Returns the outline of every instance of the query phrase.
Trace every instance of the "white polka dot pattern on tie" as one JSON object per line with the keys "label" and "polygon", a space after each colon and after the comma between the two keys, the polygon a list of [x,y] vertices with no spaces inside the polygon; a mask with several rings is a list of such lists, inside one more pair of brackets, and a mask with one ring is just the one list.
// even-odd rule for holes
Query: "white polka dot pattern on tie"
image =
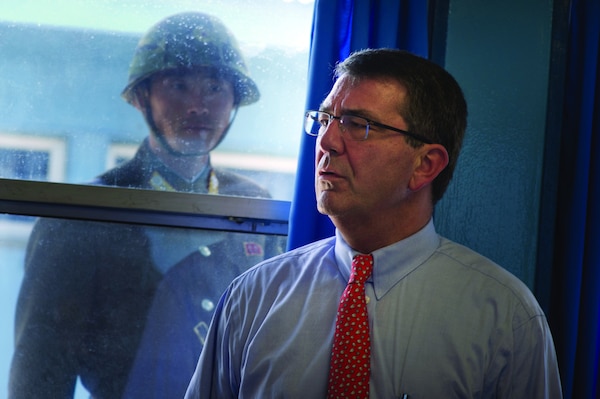
{"label": "white polka dot pattern on tie", "polygon": [[370,342],[369,327],[364,284],[372,272],[373,264],[373,256],[359,254],[353,258],[351,273],[348,284],[340,300],[336,322],[330,369],[328,395],[328,399],[347,398],[368,398],[369,394],[370,362]]}

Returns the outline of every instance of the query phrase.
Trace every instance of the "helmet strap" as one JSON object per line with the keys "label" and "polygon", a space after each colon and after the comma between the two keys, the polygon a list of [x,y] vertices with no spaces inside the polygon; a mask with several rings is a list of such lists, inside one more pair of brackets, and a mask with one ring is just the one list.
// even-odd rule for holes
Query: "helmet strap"
{"label": "helmet strap", "polygon": [[230,116],[228,124],[224,130],[224,131],[221,136],[219,141],[206,152],[208,153],[218,146],[223,140],[226,136],[236,117],[238,112],[239,106],[238,104],[235,104]]}

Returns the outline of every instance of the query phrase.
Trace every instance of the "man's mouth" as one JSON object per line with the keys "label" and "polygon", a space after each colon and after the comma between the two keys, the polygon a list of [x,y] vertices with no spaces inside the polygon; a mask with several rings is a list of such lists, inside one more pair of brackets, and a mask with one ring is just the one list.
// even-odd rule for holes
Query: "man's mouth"
{"label": "man's mouth", "polygon": [[212,127],[208,126],[209,125],[193,124],[184,124],[183,127],[183,129],[188,130],[212,130]]}

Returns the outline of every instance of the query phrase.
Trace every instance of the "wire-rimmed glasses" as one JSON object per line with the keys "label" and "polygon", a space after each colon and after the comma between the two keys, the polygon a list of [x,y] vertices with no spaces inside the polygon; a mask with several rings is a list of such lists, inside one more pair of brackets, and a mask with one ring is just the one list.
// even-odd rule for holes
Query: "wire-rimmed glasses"
{"label": "wire-rimmed glasses", "polygon": [[305,114],[305,124],[304,122],[305,131],[308,135],[317,136],[323,134],[326,129],[334,120],[338,120],[340,125],[340,129],[343,134],[350,139],[356,141],[363,141],[367,139],[370,127],[373,126],[397,132],[413,138],[427,144],[432,144],[432,141],[422,136],[397,128],[367,119],[363,117],[349,114],[345,114],[338,116],[322,111],[308,110]]}

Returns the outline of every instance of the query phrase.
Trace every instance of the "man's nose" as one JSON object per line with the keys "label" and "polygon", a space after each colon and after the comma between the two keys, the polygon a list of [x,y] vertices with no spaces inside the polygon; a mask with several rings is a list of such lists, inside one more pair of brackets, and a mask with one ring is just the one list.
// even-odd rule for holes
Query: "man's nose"
{"label": "man's nose", "polygon": [[188,114],[204,115],[209,113],[209,109],[206,101],[203,95],[197,93],[190,95],[186,102],[186,109]]}
{"label": "man's nose", "polygon": [[344,146],[344,142],[342,136],[341,126],[340,121],[332,118],[332,119],[323,132],[319,134],[317,140],[317,144],[323,152],[328,152],[339,153],[343,150]]}

